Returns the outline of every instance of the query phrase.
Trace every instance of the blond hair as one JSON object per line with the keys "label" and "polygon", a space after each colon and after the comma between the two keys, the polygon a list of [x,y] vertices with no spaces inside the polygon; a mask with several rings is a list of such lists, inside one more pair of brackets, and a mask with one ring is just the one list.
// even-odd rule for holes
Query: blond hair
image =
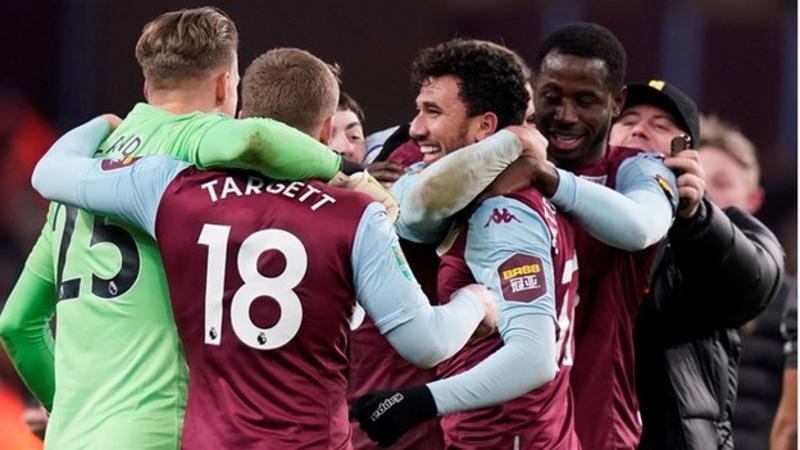
{"label": "blond hair", "polygon": [[232,19],[221,10],[213,7],[201,7],[164,13],[146,24],[136,46],[136,57],[142,69],[146,81],[155,89],[174,89],[187,80],[198,78],[214,70],[230,67],[238,51],[238,31]]}
{"label": "blond hair", "polygon": [[720,119],[716,115],[700,116],[700,147],[706,146],[716,148],[728,155],[746,170],[751,186],[758,186],[760,178],[760,169],[754,144],[735,127],[731,124]]}
{"label": "blond hair", "polygon": [[269,51],[256,58],[246,70],[242,84],[242,114],[248,117],[268,117],[285,123],[311,135],[321,127],[325,120],[335,114],[339,96],[339,83],[333,67],[306,51],[294,48],[277,48]]}

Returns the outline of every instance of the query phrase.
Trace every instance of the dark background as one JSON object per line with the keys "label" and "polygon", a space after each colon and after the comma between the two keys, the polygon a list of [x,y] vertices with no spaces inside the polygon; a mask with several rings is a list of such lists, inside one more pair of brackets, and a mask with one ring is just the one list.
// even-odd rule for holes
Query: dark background
{"label": "dark background", "polygon": [[[629,55],[629,81],[644,81],[653,77],[665,78],[695,98],[702,111],[715,113],[739,126],[758,148],[767,200],[759,215],[779,236],[787,250],[790,272],[796,272],[797,140],[797,6],[794,1],[766,0],[669,1],[661,0],[589,0],[527,1],[518,0],[292,1],[241,1],[209,2],[227,11],[238,24],[241,39],[240,66],[242,72],[255,56],[278,45],[305,48],[325,60],[342,64],[344,89],[356,97],[367,113],[366,130],[371,132],[411,119],[415,92],[407,74],[416,50],[456,36],[483,38],[506,44],[530,62],[540,38],[557,26],[573,20],[595,21],[611,29],[624,43]],[[56,135],[98,114],[106,111],[124,115],[142,96],[142,77],[134,57],[134,46],[144,24],[162,12],[204,4],[186,1],[2,0],[0,95],[0,191],[4,195],[0,216],[0,306],[4,301],[43,222],[44,206],[28,186],[31,167]]]}

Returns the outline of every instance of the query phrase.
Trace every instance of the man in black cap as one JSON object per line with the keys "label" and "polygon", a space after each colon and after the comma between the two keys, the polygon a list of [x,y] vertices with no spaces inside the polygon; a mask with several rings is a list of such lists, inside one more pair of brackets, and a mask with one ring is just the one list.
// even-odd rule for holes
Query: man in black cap
{"label": "man in black cap", "polygon": [[699,115],[695,103],[678,89],[659,79],[645,84],[629,85],[625,105],[610,134],[610,143],[660,152],[666,156],[665,164],[679,172],[678,185],[681,204],[675,221],[661,247],[648,294],[639,311],[635,332],[637,391],[643,424],[643,432],[639,449],[733,449],[731,418],[735,402],[740,341],[736,329],[763,310],[780,288],[783,271],[783,252],[775,236],[754,217],[734,207],[722,210],[704,196],[705,178],[696,150],[685,149],[681,141],[697,143],[699,138]]}

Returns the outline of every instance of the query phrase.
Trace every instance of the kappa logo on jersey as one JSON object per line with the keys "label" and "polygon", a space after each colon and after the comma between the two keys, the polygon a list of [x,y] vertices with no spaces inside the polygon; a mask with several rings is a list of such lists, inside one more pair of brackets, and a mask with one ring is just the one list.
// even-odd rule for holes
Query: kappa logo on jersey
{"label": "kappa logo on jersey", "polygon": [[534,256],[522,254],[515,254],[503,262],[498,268],[503,298],[508,301],[527,302],[531,302],[539,298],[547,292],[545,279],[540,258]]}
{"label": "kappa logo on jersey", "polygon": [[137,156],[125,156],[124,158],[118,159],[103,159],[100,166],[102,171],[109,171],[129,166],[141,158]]}
{"label": "kappa logo on jersey", "polygon": [[505,223],[509,223],[513,220],[520,222],[522,222],[507,210],[507,208],[502,208],[502,212],[499,208],[494,208],[492,213],[485,225],[484,228],[487,228],[491,223],[500,224]]}

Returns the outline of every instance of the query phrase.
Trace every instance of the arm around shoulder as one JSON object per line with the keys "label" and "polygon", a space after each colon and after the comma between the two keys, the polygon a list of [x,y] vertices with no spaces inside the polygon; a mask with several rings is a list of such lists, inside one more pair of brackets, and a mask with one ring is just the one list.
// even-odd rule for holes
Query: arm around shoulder
{"label": "arm around shoulder", "polygon": [[278,121],[260,118],[239,119],[222,120],[208,130],[199,145],[195,159],[200,168],[223,167],[256,170],[268,177],[278,179],[305,179],[314,178],[329,181],[340,170],[341,157],[310,136]]}

